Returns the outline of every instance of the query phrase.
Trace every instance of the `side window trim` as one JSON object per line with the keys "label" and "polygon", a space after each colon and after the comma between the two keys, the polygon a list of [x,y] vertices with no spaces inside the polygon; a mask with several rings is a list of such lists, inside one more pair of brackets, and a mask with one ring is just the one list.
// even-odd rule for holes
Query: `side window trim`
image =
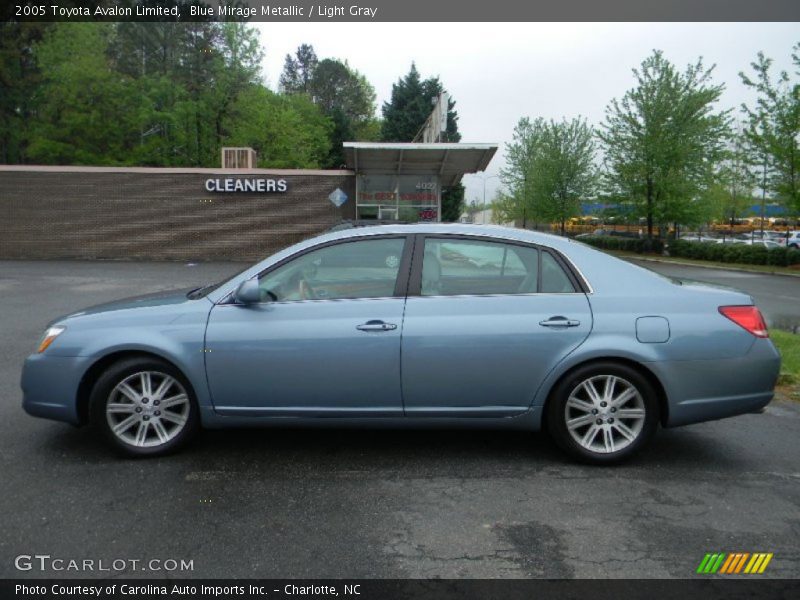
{"label": "side window trim", "polygon": [[[538,250],[537,291],[525,294],[541,294],[542,282],[542,253],[547,252],[563,270],[575,289],[574,293],[584,294],[591,293],[591,290],[583,279],[576,274],[571,262],[567,259],[556,249],[538,244],[516,240],[461,234],[435,233],[437,234],[414,234],[414,249],[407,289],[407,296],[421,296],[422,272],[422,266],[425,242],[427,239],[456,240],[500,243],[505,245],[520,246]],[[521,295],[519,294],[462,294],[467,296]]]}
{"label": "side window trim", "polygon": [[[411,262],[411,257],[414,247],[415,235],[405,234],[382,234],[380,235],[365,235],[338,239],[316,245],[293,254],[273,264],[259,272],[250,278],[260,279],[290,262],[312,252],[336,245],[366,241],[389,239],[400,239],[404,240],[402,255],[395,284],[395,288],[392,297],[403,298],[407,296],[410,277],[408,266]],[[226,305],[235,303],[233,296],[235,288],[228,292],[218,304]],[[339,301],[348,299],[316,299],[312,300],[293,300],[290,302],[306,302]],[[376,298],[360,298],[360,300]],[[262,303],[269,303],[268,300]]]}
{"label": "side window trim", "polygon": [[[581,293],[586,294],[591,292],[588,287],[588,283],[584,281],[583,277],[578,275],[575,268],[569,260],[559,251],[553,248],[546,247],[542,247],[541,250],[546,251],[562,269],[572,284],[574,289],[574,293]],[[539,275],[540,279],[538,289],[541,289],[541,253],[540,256],[540,271]]]}

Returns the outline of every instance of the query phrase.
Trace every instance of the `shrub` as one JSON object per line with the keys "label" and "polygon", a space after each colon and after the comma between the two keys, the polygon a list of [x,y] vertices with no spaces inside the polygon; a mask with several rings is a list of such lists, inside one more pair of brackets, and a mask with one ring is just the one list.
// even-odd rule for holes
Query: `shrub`
{"label": "shrub", "polygon": [[670,256],[729,263],[736,263],[762,265],[789,266],[800,263],[800,250],[782,248],[768,249],[759,245],[733,244],[717,244],[705,242],[693,242],[682,240],[673,240],[669,246]]}
{"label": "shrub", "polygon": [[623,251],[628,251],[640,253],[649,252],[655,252],[659,253],[663,252],[664,244],[662,240],[658,239],[649,240],[645,238],[635,238],[608,236],[592,236],[590,237],[580,238],[580,241],[601,249]]}

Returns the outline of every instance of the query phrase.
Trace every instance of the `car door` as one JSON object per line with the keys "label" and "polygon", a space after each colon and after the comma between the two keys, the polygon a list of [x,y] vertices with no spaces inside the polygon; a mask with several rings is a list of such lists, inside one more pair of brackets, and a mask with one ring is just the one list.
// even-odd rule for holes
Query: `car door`
{"label": "car door", "polygon": [[591,311],[581,283],[557,253],[534,245],[466,237],[436,236],[418,236],[403,328],[402,355],[402,382],[405,413],[410,416],[506,416],[520,413],[528,409],[540,384],[546,375],[587,337],[592,327]]}
{"label": "car door", "polygon": [[403,415],[400,388],[400,338],[411,249],[404,236],[372,236],[368,238],[349,239],[313,248],[280,263],[258,277],[264,302],[244,306],[231,301],[217,305],[211,311],[206,334],[206,366],[208,381],[216,411],[225,415],[330,416],[380,416]]}

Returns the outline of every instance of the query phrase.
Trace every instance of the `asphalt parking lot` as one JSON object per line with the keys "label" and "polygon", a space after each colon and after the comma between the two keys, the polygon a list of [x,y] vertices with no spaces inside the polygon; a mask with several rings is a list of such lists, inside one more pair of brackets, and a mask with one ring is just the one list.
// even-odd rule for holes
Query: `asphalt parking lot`
{"label": "asphalt parking lot", "polygon": [[[764,413],[659,432],[653,444],[637,460],[617,468],[593,468],[569,463],[543,435],[502,432],[255,430],[206,432],[182,454],[154,460],[120,460],[90,431],[29,417],[20,409],[19,368],[50,319],[88,305],[126,296],[212,281],[239,270],[242,265],[90,262],[0,262],[0,530],[0,577],[85,576],[108,577],[108,573],[18,572],[13,559],[20,554],[45,554],[66,559],[192,559],[195,571],[172,575],[203,577],[451,577],[456,578],[583,577],[691,577],[706,552],[774,552],[766,577],[800,577],[800,404],[773,402]],[[800,279],[721,273],[755,295],[770,318],[796,315]],[[115,575],[160,577],[165,574],[128,569]],[[690,269],[692,278],[715,277],[710,270]]]}
{"label": "asphalt parking lot", "polygon": [[736,288],[749,293],[762,311],[770,326],[788,329],[800,326],[800,277],[762,273],[680,265],[661,262],[633,260],[634,263],[664,275],[680,279],[695,280],[713,284]]}

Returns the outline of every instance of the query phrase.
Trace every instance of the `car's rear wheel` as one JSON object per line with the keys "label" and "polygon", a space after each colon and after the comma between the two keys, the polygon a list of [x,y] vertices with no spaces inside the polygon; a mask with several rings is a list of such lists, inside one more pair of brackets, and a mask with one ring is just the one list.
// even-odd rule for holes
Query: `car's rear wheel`
{"label": "car's rear wheel", "polygon": [[599,464],[609,464],[625,460],[640,450],[653,436],[658,425],[659,409],[657,397],[652,385],[638,371],[625,365],[616,363],[595,363],[576,370],[558,384],[548,405],[548,428],[556,443],[570,455],[584,462]]}
{"label": "car's rear wheel", "polygon": [[98,378],[90,399],[93,422],[118,449],[130,456],[152,456],[165,454],[179,448],[194,434],[198,426],[196,402],[191,387],[182,374],[173,366],[163,361],[147,358],[133,358],[116,363]]}

